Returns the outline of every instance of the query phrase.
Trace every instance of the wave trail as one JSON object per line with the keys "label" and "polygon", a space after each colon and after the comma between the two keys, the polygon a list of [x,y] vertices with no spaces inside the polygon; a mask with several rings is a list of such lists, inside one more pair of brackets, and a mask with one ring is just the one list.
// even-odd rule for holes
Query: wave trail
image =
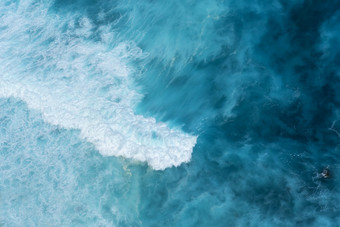
{"label": "wave trail", "polygon": [[134,114],[133,108],[142,98],[133,82],[133,76],[137,74],[131,63],[138,59],[142,59],[147,56],[131,41],[119,42],[115,41],[115,33],[110,25],[103,25],[98,27],[88,18],[81,15],[67,13],[61,17],[48,11],[50,5],[46,3],[36,4],[32,1],[21,1],[16,4],[0,3],[0,97],[15,97],[24,100],[30,108],[39,110],[45,121],[66,128],[79,129],[83,138],[94,144],[101,154],[108,155],[121,156],[147,162],[153,169],[160,170],[190,161],[192,150],[196,143],[196,137],[187,134],[177,129],[169,129],[165,123],[158,123],[153,119]]}

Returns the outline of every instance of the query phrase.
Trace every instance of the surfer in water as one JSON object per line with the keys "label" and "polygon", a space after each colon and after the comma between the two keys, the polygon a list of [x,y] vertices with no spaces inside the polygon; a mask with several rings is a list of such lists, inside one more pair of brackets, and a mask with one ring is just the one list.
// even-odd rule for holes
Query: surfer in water
{"label": "surfer in water", "polygon": [[326,169],[325,167],[320,175],[320,177],[325,178],[330,178],[330,172],[328,168],[328,166]]}

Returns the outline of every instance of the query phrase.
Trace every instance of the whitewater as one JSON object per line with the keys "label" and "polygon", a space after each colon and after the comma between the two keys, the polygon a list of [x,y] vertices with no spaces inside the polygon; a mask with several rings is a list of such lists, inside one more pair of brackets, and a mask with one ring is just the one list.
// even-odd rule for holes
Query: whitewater
{"label": "whitewater", "polygon": [[[134,114],[133,108],[141,98],[138,88],[134,88],[133,78],[138,76],[130,62],[148,56],[131,41],[120,42],[115,40],[116,33],[110,31],[110,26],[101,26],[94,31],[90,20],[84,16],[66,15],[63,19],[53,14],[47,16],[47,10],[52,2],[33,4],[27,1],[17,3],[20,5],[1,3],[5,5],[1,10],[4,15],[1,17],[2,33],[0,38],[2,67],[1,68],[0,96],[4,98],[11,97],[19,98],[27,103],[29,107],[40,111],[45,121],[69,129],[80,129],[82,137],[93,143],[103,155],[110,155],[121,156],[147,162],[155,169],[162,169],[190,161],[192,150],[196,142],[196,137],[184,133],[179,130],[169,128],[163,123],[153,119]],[[100,41],[93,41],[88,37],[98,36]]]}

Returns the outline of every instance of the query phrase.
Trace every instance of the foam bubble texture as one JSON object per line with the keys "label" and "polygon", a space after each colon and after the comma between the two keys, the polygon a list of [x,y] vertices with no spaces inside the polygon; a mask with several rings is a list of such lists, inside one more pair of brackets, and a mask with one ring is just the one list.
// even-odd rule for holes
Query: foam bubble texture
{"label": "foam bubble texture", "polygon": [[44,121],[69,129],[80,129],[82,137],[94,144],[101,154],[108,155],[121,156],[147,162],[153,169],[160,170],[190,161],[192,150],[196,142],[196,137],[187,134],[178,129],[169,129],[165,123],[158,122],[153,118],[147,118],[134,114],[134,107],[140,100],[142,96],[133,82],[134,76],[139,76],[133,66],[134,61],[148,56],[131,41],[117,42],[111,26],[105,25],[95,26],[90,19],[81,15],[67,13],[63,16],[47,13],[50,3],[33,4],[29,1],[21,1],[16,4],[10,4],[5,1],[0,4],[1,31],[0,36],[0,97],[15,97],[25,101],[29,107],[41,111]]}

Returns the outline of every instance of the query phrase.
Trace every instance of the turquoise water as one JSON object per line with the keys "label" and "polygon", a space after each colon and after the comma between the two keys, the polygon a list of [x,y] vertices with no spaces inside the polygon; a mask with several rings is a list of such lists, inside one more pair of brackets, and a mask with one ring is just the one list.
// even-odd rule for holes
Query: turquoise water
{"label": "turquoise water", "polygon": [[[222,0],[202,1],[180,0],[165,1],[27,0],[2,0],[0,7],[0,226],[340,226],[340,164],[340,61],[340,1],[242,1]],[[320,173],[327,167],[331,177],[324,179]]]}

